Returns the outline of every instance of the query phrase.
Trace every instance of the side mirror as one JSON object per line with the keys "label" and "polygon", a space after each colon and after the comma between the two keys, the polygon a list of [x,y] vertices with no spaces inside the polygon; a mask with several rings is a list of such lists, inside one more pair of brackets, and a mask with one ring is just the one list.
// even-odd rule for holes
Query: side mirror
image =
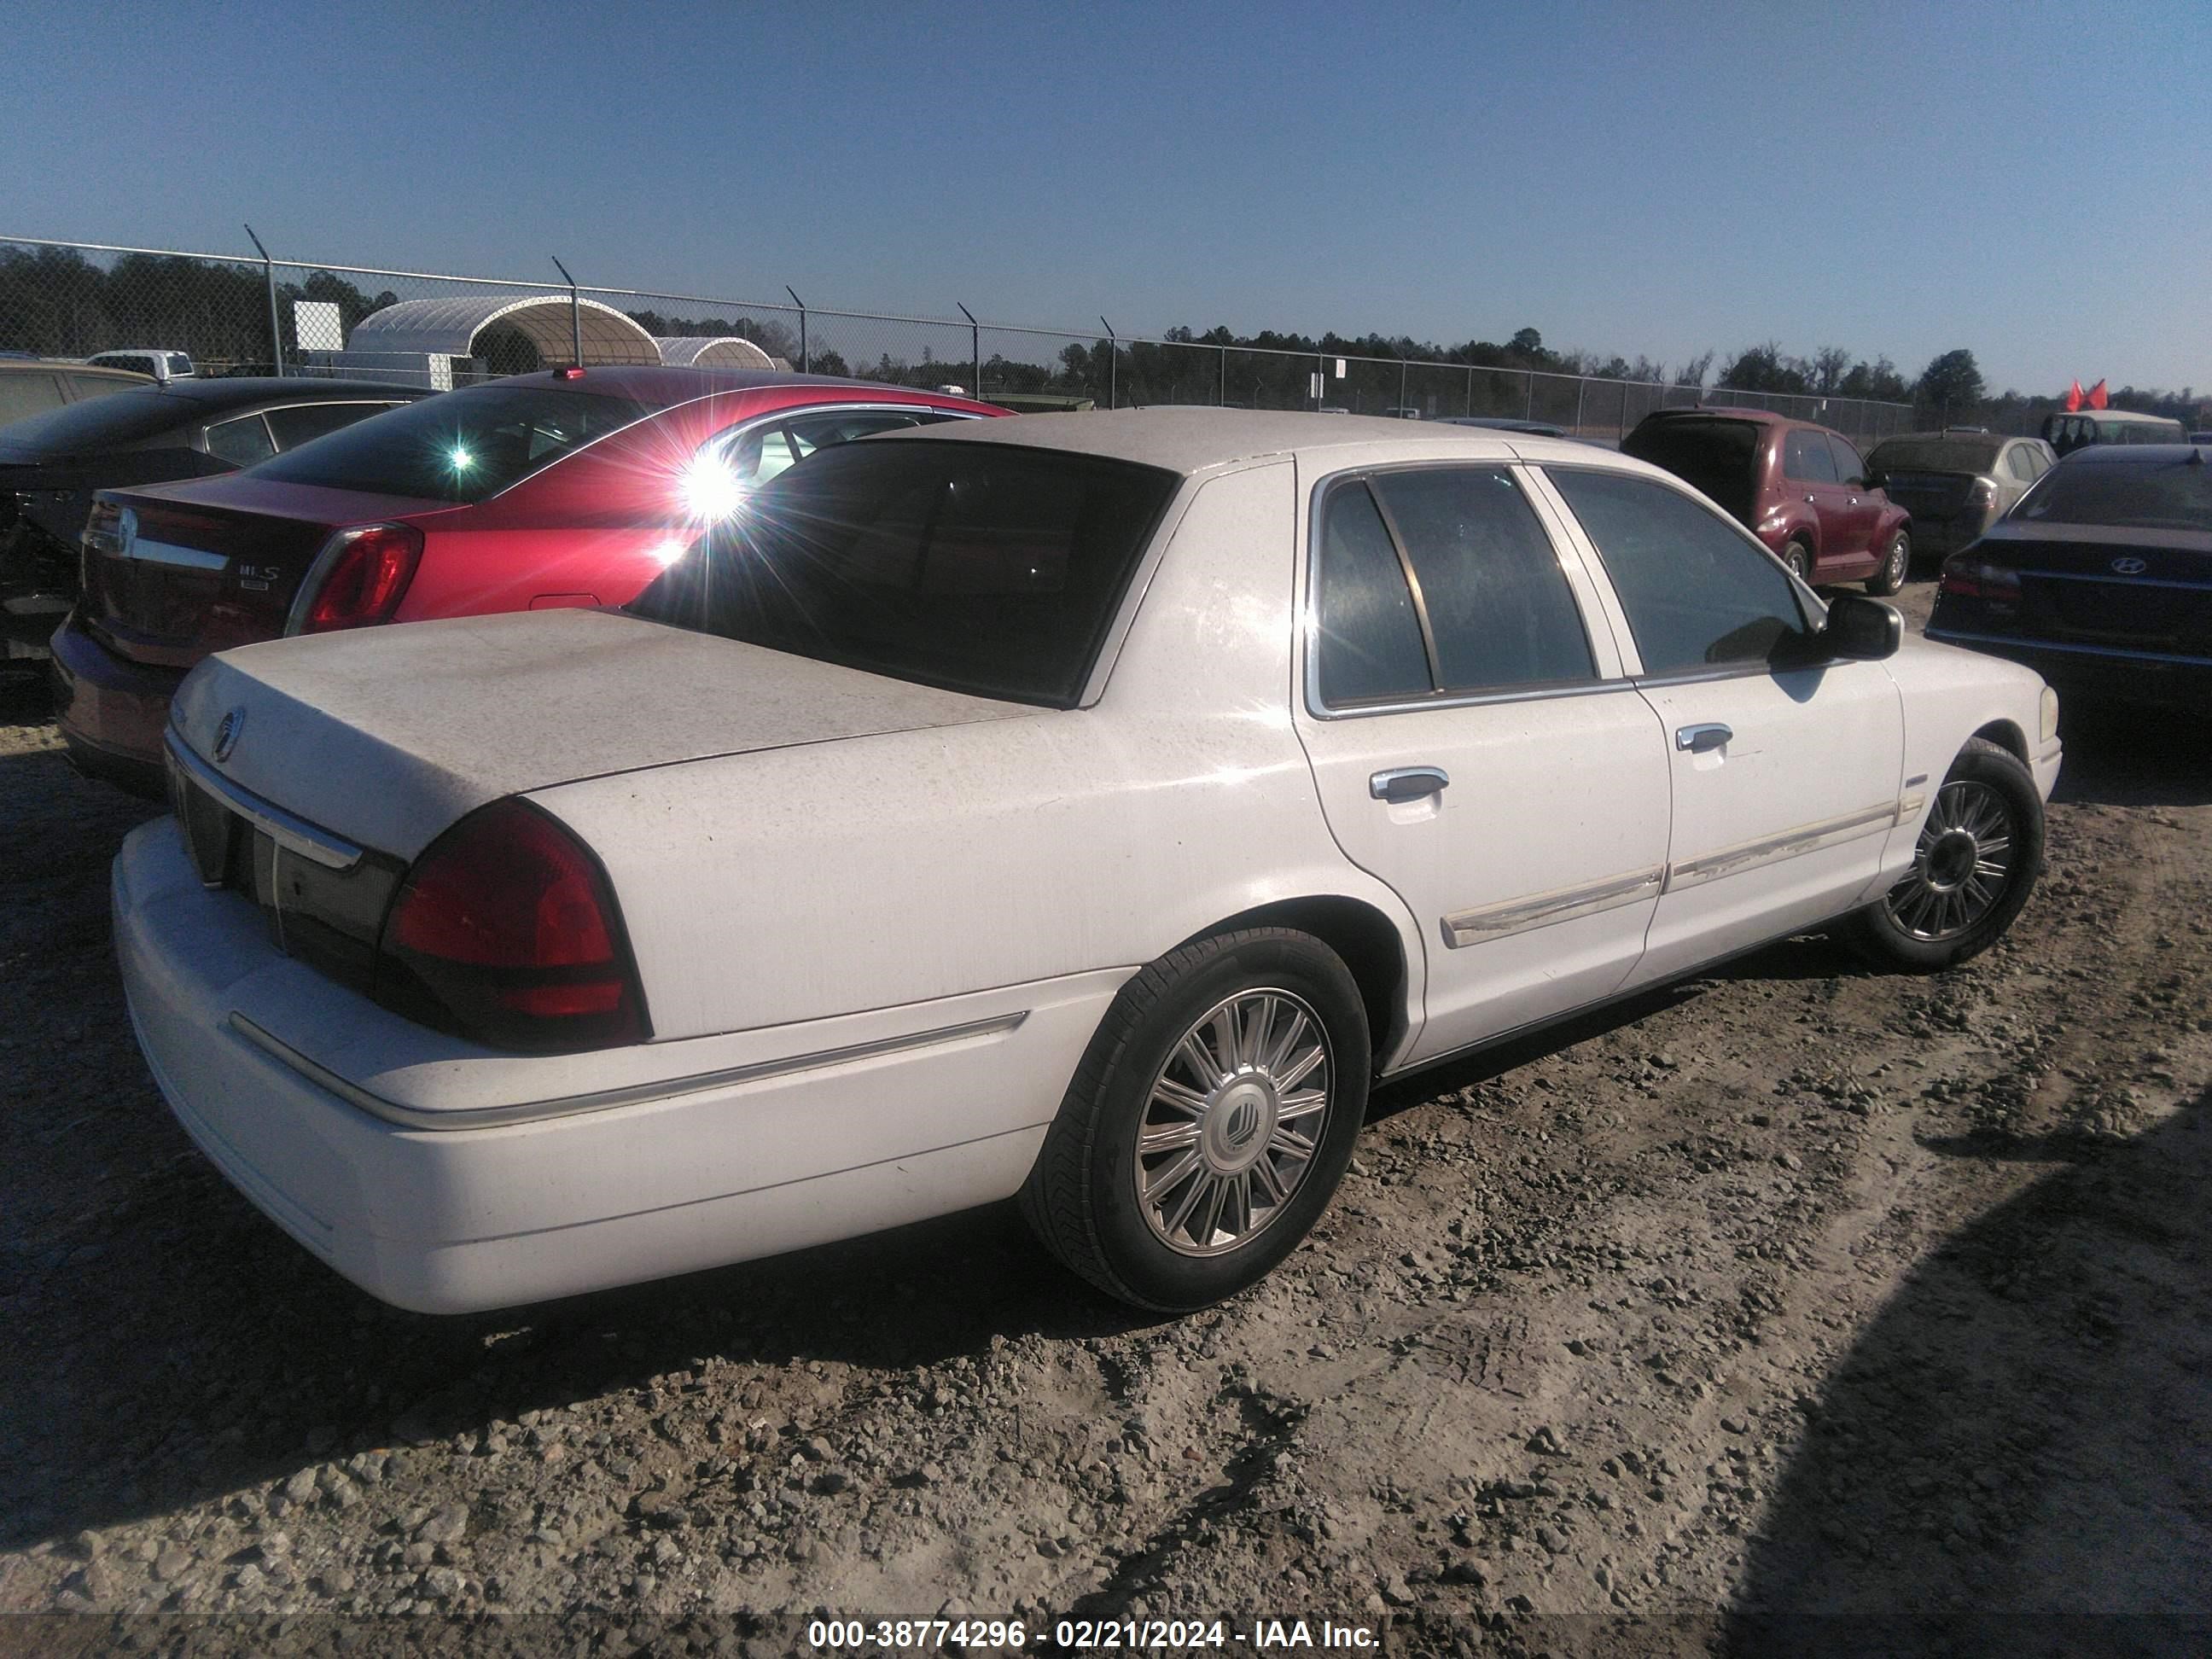
{"label": "side mirror", "polygon": [[1861,478],[1856,481],[1856,486],[1869,490],[1883,489],[1885,483],[1884,476],[1881,472],[1870,470]]}
{"label": "side mirror", "polygon": [[1832,654],[1846,659],[1879,661],[1894,655],[1902,646],[1903,622],[1900,613],[1887,604],[1859,594],[1842,594],[1830,601],[1826,625],[1817,637],[1817,645]]}

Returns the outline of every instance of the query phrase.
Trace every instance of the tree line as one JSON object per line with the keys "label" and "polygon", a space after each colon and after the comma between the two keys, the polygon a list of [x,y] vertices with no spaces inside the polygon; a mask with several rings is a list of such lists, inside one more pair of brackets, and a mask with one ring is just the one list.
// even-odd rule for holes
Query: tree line
{"label": "tree line", "polygon": [[[1910,380],[1886,355],[1869,360],[1834,345],[1797,357],[1773,340],[1740,349],[1714,374],[1715,350],[1676,363],[1550,348],[1532,325],[1500,342],[1473,338],[1452,346],[1373,331],[1359,336],[1170,327],[1159,343],[1074,339],[1041,362],[994,350],[979,367],[964,356],[848,353],[854,321],[822,317],[805,355],[814,372],[915,385],[963,384],[980,374],[981,392],[1055,392],[1128,402],[1222,402],[1265,407],[1344,406],[1372,411],[1405,400],[1426,413],[1570,415],[1534,376],[1587,376],[1647,386],[1672,386],[1817,398],[1837,398],[1913,404],[1917,419],[2028,426],[2061,397],[1989,390],[1970,349],[1942,352]],[[265,276],[249,265],[164,255],[126,254],[103,266],[70,248],[0,249],[0,349],[70,357],[126,345],[181,348],[210,362],[264,368],[270,360]],[[737,335],[796,365],[802,356],[799,331],[783,317],[683,318],[646,308],[628,313],[654,337]],[[278,325],[287,355],[298,351],[291,301],[302,299],[334,302],[345,331],[399,297],[388,289],[372,293],[327,270],[277,284]],[[2202,405],[2191,386],[2176,392],[2125,385],[2110,394],[2112,404],[2198,422]],[[1622,417],[1651,404],[1621,398]]]}

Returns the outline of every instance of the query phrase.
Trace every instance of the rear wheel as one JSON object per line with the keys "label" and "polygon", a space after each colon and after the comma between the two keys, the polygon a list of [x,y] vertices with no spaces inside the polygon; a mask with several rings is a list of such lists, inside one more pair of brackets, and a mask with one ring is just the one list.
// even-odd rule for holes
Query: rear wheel
{"label": "rear wheel", "polygon": [[1857,915],[1857,943],[1878,963],[1919,972],[1938,971],[1979,953],[2003,934],[2023,908],[2041,869],[2045,845],[2045,812],[2032,775],[2018,758],[1995,744],[1976,738],[1963,750],[1940,788],[1923,823],[1911,868],[1883,897]]}
{"label": "rear wheel", "polygon": [[1782,561],[1789,570],[1802,581],[1809,585],[1811,578],[1811,553],[1808,544],[1794,538],[1786,544],[1781,555]]}
{"label": "rear wheel", "polygon": [[1911,563],[1911,547],[1908,533],[1901,529],[1893,536],[1877,573],[1864,582],[1866,591],[1872,595],[1886,597],[1896,594],[1905,583]]}
{"label": "rear wheel", "polygon": [[1155,1310],[1187,1311],[1220,1300],[1255,1283],[1294,1249],[1319,1218],[1349,1161],[1364,1115],[1370,1068],[1368,1022],[1358,986],[1340,960],[1316,938],[1272,927],[1222,934],[1180,949],[1149,966],[1122,989],[1092,1040],[1021,1196],[1024,1214],[1043,1242],[1068,1267],[1119,1299]]}

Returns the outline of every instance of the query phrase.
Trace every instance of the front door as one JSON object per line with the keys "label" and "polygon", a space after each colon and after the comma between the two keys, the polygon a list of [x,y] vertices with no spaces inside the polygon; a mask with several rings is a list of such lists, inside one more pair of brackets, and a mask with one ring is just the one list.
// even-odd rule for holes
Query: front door
{"label": "front door", "polygon": [[1632,983],[1662,982],[1710,961],[1832,917],[1857,902],[1877,877],[1886,837],[1897,821],[1903,756],[1902,699],[1881,663],[1811,660],[1805,642],[1811,626],[1795,587],[1772,559],[1731,524],[1668,484],[1611,472],[1552,467],[1547,473],[1599,554],[1639,658],[1638,688],[1665,732],[1670,769],[1672,825],[1664,885]]}
{"label": "front door", "polygon": [[1850,562],[1862,550],[1850,541],[1851,517],[1847,495],[1838,475],[1834,458],[1821,432],[1810,428],[1791,428],[1784,432],[1784,487],[1800,495],[1816,521],[1818,541],[1808,580],[1817,582],[1829,578],[1836,564]]}
{"label": "front door", "polygon": [[1315,619],[1297,723],[1332,831],[1348,857],[1395,889],[1419,920],[1426,948],[1425,1022],[1401,1060],[1426,1059],[1603,998],[1620,988],[1638,960],[1658,900],[1668,838],[1668,763],[1658,714],[1626,678],[1577,553],[1555,545],[1520,468],[1502,463],[1382,470],[1333,477],[1316,504],[1308,605]]}

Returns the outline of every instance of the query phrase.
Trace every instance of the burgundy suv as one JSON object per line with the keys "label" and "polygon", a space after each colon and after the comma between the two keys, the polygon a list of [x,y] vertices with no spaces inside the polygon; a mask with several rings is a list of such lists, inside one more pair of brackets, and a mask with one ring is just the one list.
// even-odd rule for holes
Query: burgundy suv
{"label": "burgundy suv", "polygon": [[1657,411],[1644,418],[1620,444],[1623,451],[1684,478],[1741,520],[1800,578],[1816,586],[1863,580],[1870,593],[1887,596],[1900,590],[1910,566],[1909,513],[1867,483],[1867,465],[1851,444],[1836,431],[1762,410],[1700,407]]}

